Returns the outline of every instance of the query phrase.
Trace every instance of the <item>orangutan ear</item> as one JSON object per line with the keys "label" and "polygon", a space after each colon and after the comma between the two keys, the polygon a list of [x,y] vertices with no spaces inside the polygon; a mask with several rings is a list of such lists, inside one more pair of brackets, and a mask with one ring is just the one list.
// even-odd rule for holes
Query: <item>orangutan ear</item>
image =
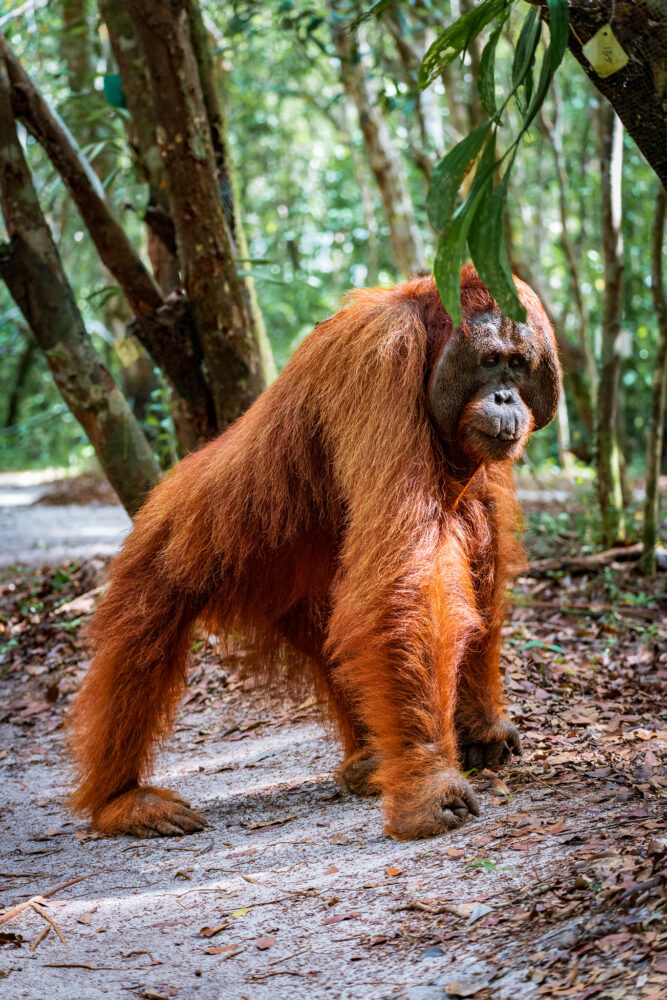
{"label": "orangutan ear", "polygon": [[526,382],[521,394],[526,404],[532,412],[534,420],[534,430],[538,430],[550,423],[557,413],[561,390],[561,382],[560,369],[555,350],[550,341],[545,337],[541,357],[536,369],[531,374],[530,379]]}

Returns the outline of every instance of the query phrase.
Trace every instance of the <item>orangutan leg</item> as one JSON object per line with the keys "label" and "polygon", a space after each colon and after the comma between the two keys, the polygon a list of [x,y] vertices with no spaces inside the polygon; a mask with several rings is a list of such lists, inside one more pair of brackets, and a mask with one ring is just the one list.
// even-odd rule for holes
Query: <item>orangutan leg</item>
{"label": "orangutan leg", "polygon": [[298,606],[280,621],[279,630],[298,651],[305,653],[311,658],[315,674],[316,687],[326,702],[329,715],[343,745],[344,759],[337,771],[337,778],[346,790],[360,796],[370,796],[379,792],[372,779],[380,760],[369,748],[369,734],[358,714],[354,712],[346,694],[336,683],[324,650],[326,625],[329,612],[328,602],[320,604],[312,603]]}
{"label": "orangutan leg", "polygon": [[487,767],[494,767],[507,763],[513,755],[521,755],[522,751],[519,731],[504,714],[505,699],[500,664],[501,620],[495,623],[479,646],[470,650],[462,663],[459,678],[457,696],[456,727],[459,757],[464,771],[481,770]]}
{"label": "orangutan leg", "polygon": [[458,769],[454,722],[457,668],[471,630],[478,625],[466,561],[455,540],[445,540],[430,569],[422,553],[414,572],[414,585],[402,582],[364,605],[364,597],[346,590],[346,581],[341,581],[332,618],[329,644],[338,660],[335,677],[359,712],[370,734],[370,747],[379,760],[371,782],[382,791],[387,833],[400,840],[431,836],[459,826],[471,815],[478,815],[477,799]]}

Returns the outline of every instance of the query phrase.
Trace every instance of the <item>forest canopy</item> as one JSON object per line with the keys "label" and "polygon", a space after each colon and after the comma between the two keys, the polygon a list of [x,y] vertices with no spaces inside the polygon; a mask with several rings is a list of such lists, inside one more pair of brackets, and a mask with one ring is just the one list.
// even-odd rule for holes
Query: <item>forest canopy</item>
{"label": "forest canopy", "polygon": [[[565,373],[565,403],[556,422],[531,443],[528,459],[533,467],[579,463],[609,480],[602,511],[618,508],[601,532],[608,543],[629,535],[623,517],[627,476],[645,474],[647,437],[661,415],[652,406],[660,327],[655,295],[663,246],[656,199],[662,162],[646,146],[651,167],[627,131],[637,134],[635,112],[620,100],[614,116],[613,74],[601,81],[582,55],[583,33],[608,24],[633,57],[616,72],[649,74],[665,34],[665,19],[655,4],[597,3],[583,15],[559,0],[544,5],[495,1],[324,2],[170,4],[173,20],[148,0],[3,3],[0,17],[4,37],[5,99],[16,121],[16,144],[5,124],[4,159],[21,149],[34,194],[29,211],[5,210],[9,236],[37,227],[63,266],[59,285],[72,313],[58,315],[97,373],[86,391],[103,385],[127,404],[123,440],[134,441],[137,483],[148,481],[237,416],[274,376],[313,325],[337,309],[347,288],[391,283],[432,265],[444,227],[443,182],[455,212],[469,194],[476,154],[512,159],[497,194],[493,238],[514,272],[535,287],[554,323]],[[80,466],[91,458],[109,414],[77,415],[47,348],[19,308],[16,246],[0,263],[8,287],[0,286],[0,467]],[[643,71],[628,40],[639,28],[655,40]],[[170,75],[163,50],[182,52],[183,93]],[[449,165],[460,147],[472,150],[454,183]],[[188,133],[189,151],[177,148],[188,128],[205,117],[208,127]],[[481,226],[475,237],[480,255],[492,236]],[[208,240],[217,245],[202,265],[198,247]],[[128,471],[108,469],[97,452],[115,488]],[[196,88],[198,105],[190,120],[187,97]],[[198,196],[196,218],[186,208],[194,190]],[[459,267],[448,248],[447,267]]]}

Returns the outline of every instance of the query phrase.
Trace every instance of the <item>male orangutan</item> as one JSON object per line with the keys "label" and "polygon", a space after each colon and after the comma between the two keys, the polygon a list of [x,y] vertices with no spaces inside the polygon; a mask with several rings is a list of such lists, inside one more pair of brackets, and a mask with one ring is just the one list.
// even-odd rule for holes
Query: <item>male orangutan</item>
{"label": "male orangutan", "polygon": [[461,275],[462,325],[454,331],[431,277],[419,277],[395,288],[354,291],[340,313],[317,325],[273,384],[225,434],[182,461],[149,497],[112,569],[110,582],[91,625],[95,656],[75,708],[73,742],[81,779],[73,804],[90,815],[95,829],[112,834],[169,835],[200,830],[205,820],[171,791],[146,785],[157,742],[168,733],[187,675],[188,653],[196,620],[220,637],[244,635],[262,675],[286,675],[287,683],[308,679],[326,703],[345,750],[339,778],[352,793],[382,793],[388,833],[400,840],[428,836],[459,826],[479,806],[460,770],[496,765],[521,749],[517,730],[504,716],[499,650],[508,583],[521,565],[511,468],[532,431],[553,419],[561,387],[552,329],[538,299],[526,284],[516,282],[528,318],[520,324],[503,316],[471,265]]}

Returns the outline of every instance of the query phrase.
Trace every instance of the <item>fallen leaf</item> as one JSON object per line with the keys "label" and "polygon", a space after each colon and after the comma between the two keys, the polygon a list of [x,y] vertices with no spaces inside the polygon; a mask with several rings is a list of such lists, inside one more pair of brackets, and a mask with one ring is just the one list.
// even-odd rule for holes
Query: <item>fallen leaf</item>
{"label": "fallen leaf", "polygon": [[265,936],[258,938],[255,942],[255,946],[260,950],[266,950],[272,947],[276,943],[276,938],[272,936]]}
{"label": "fallen leaf", "polygon": [[247,824],[247,828],[252,830],[257,829],[261,829],[284,824],[290,822],[298,817],[295,815],[291,815],[282,818],[266,819],[268,820],[254,822]]}
{"label": "fallen leaf", "polygon": [[339,870],[335,865],[331,865],[330,868],[323,874],[328,875],[333,874],[339,872]]}
{"label": "fallen leaf", "polygon": [[492,792],[499,792],[507,796],[511,794],[508,786],[502,779],[496,778],[493,783]]}
{"label": "fallen leaf", "polygon": [[491,912],[493,908],[492,907],[482,903],[475,904],[475,906],[469,917],[468,922],[469,925]]}
{"label": "fallen leaf", "polygon": [[460,858],[465,855],[465,851],[460,849],[450,847],[446,851],[446,855],[451,858]]}
{"label": "fallen leaf", "polygon": [[399,875],[403,872],[401,869],[392,867],[387,867],[385,870],[387,875],[394,877]]}
{"label": "fallen leaf", "polygon": [[201,937],[210,938],[216,935],[231,925],[230,921],[227,921],[215,927],[205,926],[200,929],[199,934]]}
{"label": "fallen leaf", "polygon": [[471,997],[486,988],[487,984],[483,983],[475,984],[463,981],[456,980],[449,983],[444,986],[444,993],[448,996],[464,998]]}
{"label": "fallen leaf", "polygon": [[204,950],[205,954],[217,955],[226,953],[230,957],[239,953],[241,949],[239,949],[237,944],[227,944],[229,945],[217,946],[213,946]]}
{"label": "fallen leaf", "polygon": [[246,907],[241,907],[236,910],[230,915],[232,918],[236,918],[245,917],[249,913],[253,906],[248,906]]}
{"label": "fallen leaf", "polygon": [[355,913],[345,913],[326,918],[323,922],[324,926],[338,923],[347,920],[354,919],[359,917],[359,912]]}
{"label": "fallen leaf", "polygon": [[74,832],[74,836],[80,843],[84,843],[90,840],[95,840],[104,838],[106,835],[96,831],[92,831],[84,829],[79,829]]}
{"label": "fallen leaf", "polygon": [[10,944],[14,947],[20,948],[23,942],[22,937],[12,932],[4,932],[0,934],[0,947]]}

